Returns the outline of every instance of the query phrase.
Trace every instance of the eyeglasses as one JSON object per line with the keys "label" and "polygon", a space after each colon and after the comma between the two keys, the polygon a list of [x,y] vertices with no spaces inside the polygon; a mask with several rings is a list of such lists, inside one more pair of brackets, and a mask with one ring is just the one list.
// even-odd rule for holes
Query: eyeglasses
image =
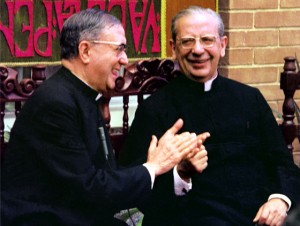
{"label": "eyeglasses", "polygon": [[97,44],[106,44],[115,45],[117,46],[116,51],[118,51],[118,53],[120,53],[124,51],[125,53],[127,49],[127,45],[123,43],[117,42],[104,41],[96,40],[91,40],[90,42]]}
{"label": "eyeglasses", "polygon": [[196,40],[199,40],[203,48],[209,48],[213,47],[216,42],[217,37],[213,35],[205,35],[197,38],[190,36],[180,38],[182,39],[177,39],[182,47],[185,49],[193,49],[196,44]]}

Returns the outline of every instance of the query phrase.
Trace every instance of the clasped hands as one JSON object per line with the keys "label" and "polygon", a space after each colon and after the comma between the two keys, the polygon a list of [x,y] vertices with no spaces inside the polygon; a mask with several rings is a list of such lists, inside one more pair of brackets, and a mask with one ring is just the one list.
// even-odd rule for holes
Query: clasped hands
{"label": "clasped hands", "polygon": [[178,175],[184,180],[189,180],[192,175],[198,172],[202,172],[207,166],[207,159],[208,161],[207,152],[203,144],[203,142],[211,135],[208,133],[204,133],[197,136],[195,133],[185,132],[178,134],[177,133],[183,126],[183,119],[178,119],[172,127],[168,130],[165,133],[159,140],[153,135],[148,150],[147,162],[146,163],[148,166],[153,168],[155,172],[155,176],[160,175],[170,170],[177,165]]}

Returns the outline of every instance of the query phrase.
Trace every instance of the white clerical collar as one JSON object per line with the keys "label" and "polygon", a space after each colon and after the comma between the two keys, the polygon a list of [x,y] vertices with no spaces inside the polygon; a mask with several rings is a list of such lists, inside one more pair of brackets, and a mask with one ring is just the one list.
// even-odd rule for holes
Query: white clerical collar
{"label": "white clerical collar", "polygon": [[204,83],[204,91],[207,92],[211,90],[212,85],[213,81],[217,78],[217,73],[216,75],[211,78],[211,79]]}
{"label": "white clerical collar", "polygon": [[[212,83],[217,77],[217,73],[216,75],[211,78],[211,79],[204,83],[204,91],[207,92],[211,90]],[[102,94],[103,93],[99,93],[95,99],[96,101],[101,98]]]}
{"label": "white clerical collar", "polygon": [[95,99],[96,101],[100,99],[102,97],[102,93],[98,93],[97,97]]}

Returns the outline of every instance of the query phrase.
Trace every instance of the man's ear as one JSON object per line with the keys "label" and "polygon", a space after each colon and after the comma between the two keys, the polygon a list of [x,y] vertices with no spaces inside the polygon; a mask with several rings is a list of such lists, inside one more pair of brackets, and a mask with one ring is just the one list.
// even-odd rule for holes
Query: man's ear
{"label": "man's ear", "polygon": [[85,41],[81,41],[79,44],[78,49],[79,54],[78,54],[80,58],[84,64],[89,63],[90,59],[90,50],[91,44],[89,42]]}
{"label": "man's ear", "polygon": [[228,43],[228,39],[227,36],[223,36],[221,39],[221,57],[224,57],[226,52],[226,47]]}
{"label": "man's ear", "polygon": [[172,50],[172,58],[175,59],[176,59],[176,51],[175,50],[176,46],[174,45],[176,45],[174,41],[172,40],[174,39],[170,39],[169,42],[170,45]]}

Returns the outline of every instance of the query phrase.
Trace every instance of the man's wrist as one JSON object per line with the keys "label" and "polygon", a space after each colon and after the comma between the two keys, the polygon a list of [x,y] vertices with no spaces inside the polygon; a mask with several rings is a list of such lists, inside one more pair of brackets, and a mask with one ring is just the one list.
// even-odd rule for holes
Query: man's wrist
{"label": "man's wrist", "polygon": [[181,179],[187,183],[189,183],[191,180],[191,176],[190,178],[189,174],[187,174],[183,171],[179,171],[177,170],[178,175]]}
{"label": "man's wrist", "polygon": [[275,198],[277,198],[281,199],[286,203],[288,207],[287,212],[288,212],[291,207],[292,204],[290,199],[286,196],[282,194],[273,194],[269,196],[268,200]]}
{"label": "man's wrist", "polygon": [[176,167],[178,174],[181,178],[182,179],[187,182],[189,181],[194,174],[196,174],[196,171],[194,167],[189,161],[185,160],[183,160],[183,161],[179,163]]}
{"label": "man's wrist", "polygon": [[150,165],[146,163],[143,164],[143,165],[148,171],[150,175],[151,179],[151,189],[152,189],[154,184],[155,178],[155,168]]}
{"label": "man's wrist", "polygon": [[192,189],[192,182],[190,177],[188,181],[188,182],[182,179],[179,175],[177,170],[177,166],[175,166],[173,170],[174,184],[174,186],[175,194],[179,196],[186,195],[187,192]]}

